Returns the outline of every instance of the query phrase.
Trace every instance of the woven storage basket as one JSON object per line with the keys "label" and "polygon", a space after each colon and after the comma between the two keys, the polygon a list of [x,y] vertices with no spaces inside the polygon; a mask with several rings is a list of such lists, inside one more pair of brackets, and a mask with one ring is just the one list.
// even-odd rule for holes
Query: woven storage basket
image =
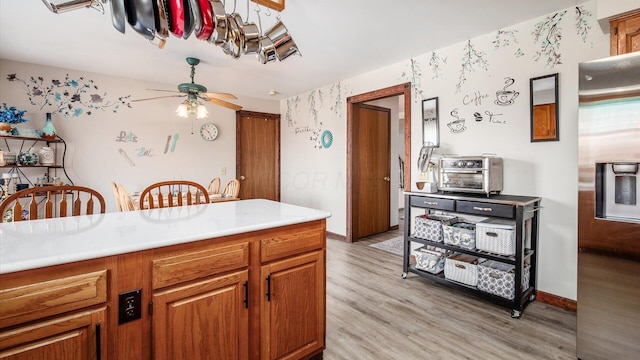
{"label": "woven storage basket", "polygon": [[428,214],[416,217],[415,220],[414,232],[413,237],[424,239],[436,242],[443,242],[443,235],[442,228],[443,224],[449,224],[458,218],[454,216]]}
{"label": "woven storage basket", "polygon": [[415,266],[416,269],[426,271],[435,274],[437,274],[443,271],[446,257],[448,253],[445,249],[435,249],[431,250],[426,247],[421,247],[412,251],[412,255],[413,254],[416,261]]}
{"label": "woven storage basket", "polygon": [[467,249],[472,250],[476,248],[476,244],[475,237],[476,236],[475,227],[476,227],[474,223],[464,222],[455,222],[449,225],[443,225],[443,233],[444,243],[447,244],[461,247]]}
{"label": "woven storage basket", "polygon": [[487,221],[478,223],[476,225],[476,246],[478,250],[480,250],[502,255],[510,256],[515,255],[516,250],[515,227],[515,222],[497,219],[492,219]]}
{"label": "woven storage basket", "polygon": [[[506,264],[491,260],[482,262],[478,266],[478,279],[477,288],[482,291],[503,297],[510,300],[513,300],[515,296],[515,272],[514,274],[515,268],[513,265]],[[530,267],[527,263],[523,270],[522,277],[522,289],[526,290],[529,286],[530,272]]]}
{"label": "woven storage basket", "polygon": [[477,287],[478,271],[478,258],[474,256],[463,254],[454,254],[446,259],[444,269],[444,274],[446,279],[465,284],[473,287]]}

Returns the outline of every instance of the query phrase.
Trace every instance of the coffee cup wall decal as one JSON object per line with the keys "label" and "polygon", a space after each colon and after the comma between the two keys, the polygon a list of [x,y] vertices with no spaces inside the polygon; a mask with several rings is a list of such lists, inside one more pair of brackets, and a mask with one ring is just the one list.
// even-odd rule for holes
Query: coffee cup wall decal
{"label": "coffee cup wall decal", "polygon": [[447,125],[452,133],[459,133],[465,130],[466,130],[465,122],[465,118],[460,118],[458,114],[458,109],[456,108],[450,112],[450,115],[457,119],[448,123]]}
{"label": "coffee cup wall decal", "polygon": [[515,99],[519,96],[519,92],[513,90],[509,90],[508,87],[512,86],[515,82],[514,78],[506,77],[505,80],[505,85],[502,90],[496,91],[496,97],[495,104],[503,106],[507,106],[513,104]]}

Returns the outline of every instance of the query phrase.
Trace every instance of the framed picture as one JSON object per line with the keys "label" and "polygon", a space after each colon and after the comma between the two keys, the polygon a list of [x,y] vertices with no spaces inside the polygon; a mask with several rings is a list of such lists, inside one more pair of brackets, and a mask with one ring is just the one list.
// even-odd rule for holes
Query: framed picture
{"label": "framed picture", "polygon": [[284,10],[285,6],[285,0],[250,0],[253,2],[267,7],[276,11],[280,11]]}

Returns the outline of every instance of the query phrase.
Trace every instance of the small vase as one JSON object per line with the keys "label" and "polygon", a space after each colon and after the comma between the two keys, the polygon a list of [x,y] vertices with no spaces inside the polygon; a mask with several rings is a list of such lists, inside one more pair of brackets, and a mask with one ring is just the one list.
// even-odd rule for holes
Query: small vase
{"label": "small vase", "polygon": [[54,151],[52,147],[43,146],[39,151],[38,156],[39,154],[39,160],[41,165],[49,166],[54,164]]}
{"label": "small vase", "polygon": [[46,121],[44,126],[42,130],[42,138],[45,139],[51,140],[55,140],[56,136],[56,130],[52,123],[51,114],[52,113],[47,113],[46,116]]}

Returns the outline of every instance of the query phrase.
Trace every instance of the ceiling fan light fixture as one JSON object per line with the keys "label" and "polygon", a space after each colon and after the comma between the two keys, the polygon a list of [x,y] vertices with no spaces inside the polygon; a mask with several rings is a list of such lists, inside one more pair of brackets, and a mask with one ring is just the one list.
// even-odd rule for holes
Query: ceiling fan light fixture
{"label": "ceiling fan light fixture", "polygon": [[203,104],[199,104],[196,109],[196,118],[198,119],[205,118],[208,116],[208,112],[206,108]]}
{"label": "ceiling fan light fixture", "polygon": [[208,116],[208,112],[205,106],[200,102],[196,100],[192,99],[187,99],[178,106],[176,113],[179,117],[187,118],[191,115],[195,115],[197,119],[204,118]]}
{"label": "ceiling fan light fixture", "polygon": [[181,103],[178,107],[176,111],[176,113],[179,117],[186,118],[188,117],[189,113],[189,109],[190,107],[189,102],[187,99],[185,102]]}

